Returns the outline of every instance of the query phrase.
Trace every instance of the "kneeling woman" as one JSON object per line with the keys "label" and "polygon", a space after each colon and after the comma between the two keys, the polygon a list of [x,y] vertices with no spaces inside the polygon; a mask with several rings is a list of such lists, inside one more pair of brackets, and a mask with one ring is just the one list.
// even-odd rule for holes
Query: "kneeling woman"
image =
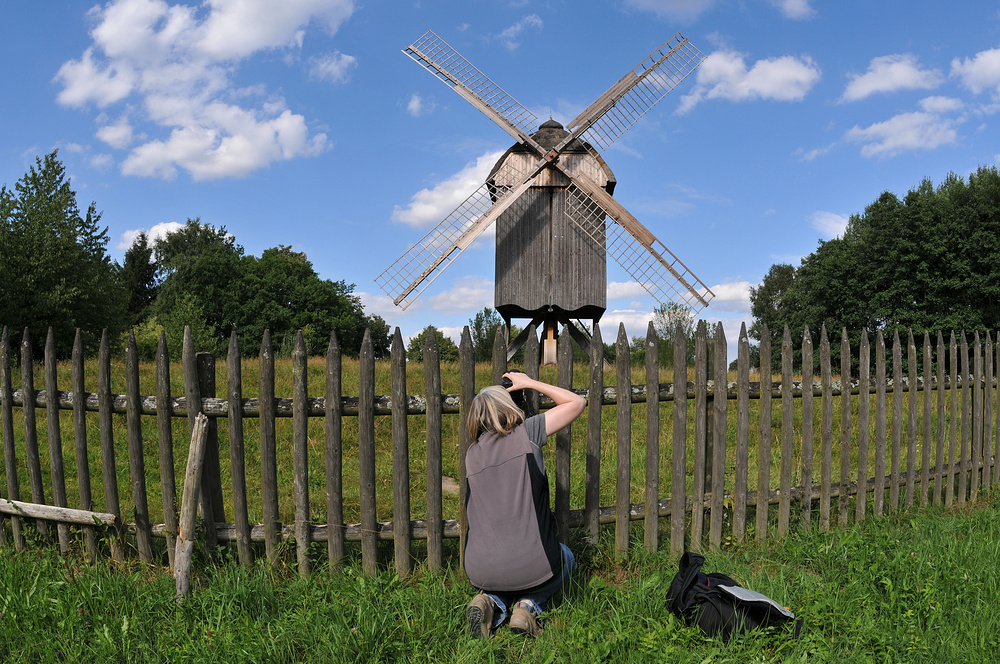
{"label": "kneeling woman", "polygon": [[[466,490],[467,528],[465,540],[464,566],[469,580],[480,592],[466,607],[468,629],[473,636],[485,636],[505,621],[509,610],[511,631],[535,635],[542,631],[537,618],[544,609],[546,601],[565,583],[576,568],[576,562],[569,548],[559,542],[553,515],[550,509],[548,483],[542,451],[548,436],[565,427],[581,414],[586,404],[586,400],[570,391],[529,378],[524,373],[510,372],[503,376],[511,381],[510,387],[490,386],[480,391],[469,406],[468,428],[471,444],[466,457]],[[530,388],[552,399],[556,405],[544,413],[525,420],[523,411],[515,405],[508,392]]]}

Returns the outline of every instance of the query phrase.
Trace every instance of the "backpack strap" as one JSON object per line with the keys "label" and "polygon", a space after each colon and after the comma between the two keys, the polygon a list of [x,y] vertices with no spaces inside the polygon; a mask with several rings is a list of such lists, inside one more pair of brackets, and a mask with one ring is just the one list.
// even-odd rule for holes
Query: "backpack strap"
{"label": "backpack strap", "polygon": [[705,560],[704,556],[693,552],[685,552],[679,562],[679,570],[672,581],[667,593],[668,606],[672,612],[679,616],[683,615],[690,607],[693,594],[690,592],[697,579]]}

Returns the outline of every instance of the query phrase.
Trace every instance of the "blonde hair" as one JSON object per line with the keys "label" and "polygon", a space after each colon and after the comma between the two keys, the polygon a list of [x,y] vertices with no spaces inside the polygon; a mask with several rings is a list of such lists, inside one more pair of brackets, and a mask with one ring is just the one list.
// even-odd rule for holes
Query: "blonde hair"
{"label": "blonde hair", "polygon": [[470,405],[467,423],[467,428],[470,441],[474,443],[483,433],[492,432],[502,436],[510,433],[525,420],[524,412],[515,405],[509,393],[502,386],[492,385],[484,388],[475,396]]}

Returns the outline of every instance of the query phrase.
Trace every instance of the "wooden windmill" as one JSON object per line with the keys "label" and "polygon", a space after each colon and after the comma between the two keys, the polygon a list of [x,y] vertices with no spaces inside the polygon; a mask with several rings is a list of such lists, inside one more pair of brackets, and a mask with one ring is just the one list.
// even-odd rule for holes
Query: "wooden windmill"
{"label": "wooden windmill", "polygon": [[[702,63],[704,56],[679,33],[650,54],[566,126],[551,120],[538,126],[536,116],[511,97],[430,30],[403,52],[434,74],[518,141],[497,163],[484,184],[375,279],[378,284],[403,310],[490,225],[496,223],[495,307],[510,329],[511,319],[529,319],[534,326],[545,330],[545,355],[553,355],[555,331],[561,324],[585,350],[589,350],[589,338],[571,319],[599,320],[606,308],[606,264],[608,254],[659,303],[675,303],[697,313],[715,294],[645,227],[612,197],[616,180],[600,153]],[[509,357],[525,342],[528,325],[524,333],[508,345]]]}

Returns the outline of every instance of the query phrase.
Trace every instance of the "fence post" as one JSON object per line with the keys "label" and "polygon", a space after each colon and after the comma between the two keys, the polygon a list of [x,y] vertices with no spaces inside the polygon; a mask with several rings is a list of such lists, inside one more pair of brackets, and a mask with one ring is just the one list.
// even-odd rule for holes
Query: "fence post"
{"label": "fence post", "polygon": [[832,410],[833,406],[832,385],[831,351],[826,327],[824,323],[821,328],[820,352],[821,386],[821,469],[820,492],[820,530],[824,532],[828,531],[830,527],[832,468]]}
{"label": "fence post", "polygon": [[[26,326],[23,333],[21,347],[22,386],[23,404],[22,410],[26,452],[26,458],[29,480],[32,496],[32,502],[39,504],[46,504],[44,484],[42,477],[37,435],[36,416],[36,393],[34,387],[32,342],[29,330]],[[44,541],[49,542],[49,531],[47,522],[36,518],[35,525],[40,536]]]}
{"label": "fence post", "polygon": [[260,358],[259,398],[260,406],[260,453],[262,480],[261,487],[265,545],[265,552],[269,562],[276,567],[281,538],[277,486],[276,436],[275,427],[275,373],[273,349],[269,329],[265,329],[262,339]]}
{"label": "fence post", "polygon": [[[733,536],[737,542],[742,543],[745,537],[748,481],[749,453],[749,344],[745,322],[741,326],[738,340],[737,379],[738,398],[737,407],[737,426],[733,515]],[[762,500],[767,500],[765,495]]]}
{"label": "fence post", "polygon": [[359,356],[359,432],[358,436],[361,525],[362,565],[365,575],[374,576],[377,572],[377,539],[375,455],[374,414],[374,358],[370,330],[365,330]]}
{"label": "fence post", "polygon": [[808,326],[804,326],[802,345],[802,361],[801,365],[802,379],[802,443],[801,447],[802,463],[801,488],[801,511],[802,527],[807,529],[811,521],[811,512],[814,456],[813,447],[814,440],[813,431],[813,387],[814,379],[813,356],[813,345],[810,330]]}
{"label": "fence post", "polygon": [[707,392],[709,357],[706,322],[701,320],[697,324],[695,346],[695,405],[692,514],[691,537],[690,543],[692,551],[701,551],[703,535],[705,509],[704,504],[706,480],[710,473],[707,472],[708,456],[707,452],[711,431],[710,403]]}
{"label": "fence post", "polygon": [[893,337],[892,359],[893,363],[893,415],[891,439],[890,494],[890,506],[892,510],[897,510],[899,506],[899,491],[901,462],[903,384],[902,359],[900,339],[898,329],[895,329]]}
{"label": "fence post", "polygon": [[842,327],[841,341],[841,432],[840,455],[840,486],[839,509],[839,526],[847,527],[849,520],[849,505],[851,422],[851,361],[850,344],[846,327]]}
{"label": "fence post", "polygon": [[[392,455],[393,514],[393,532],[396,573],[402,577],[412,572],[412,555],[410,543],[410,503],[409,489],[410,481],[407,416],[406,373],[406,362],[405,349],[400,331],[397,326],[392,339],[390,361],[391,365]],[[440,456],[437,460],[437,496],[440,501],[441,482]],[[425,337],[425,345],[428,338],[433,339],[436,346],[436,330],[432,327],[427,327]],[[435,473],[428,466],[427,472],[428,482]],[[434,444],[428,439],[428,456]],[[432,518],[428,512],[428,522]],[[428,499],[432,496],[429,490]]]}
{"label": "fence post", "polygon": [[712,495],[710,533],[710,546],[717,550],[721,545],[724,516],[724,504],[726,469],[728,387],[727,342],[721,322],[716,325],[713,343],[714,348],[713,359],[715,376],[714,389],[715,398],[713,406],[714,412],[714,447],[712,451]]}
{"label": "fence post", "polygon": [[[906,481],[904,499],[904,504],[906,508],[912,507],[915,493],[917,415],[917,356],[912,330],[908,330],[907,346],[908,362],[908,377],[909,411],[907,445],[908,452]],[[924,388],[929,390],[929,385]]]}
{"label": "fence post", "polygon": [[865,518],[867,494],[868,488],[869,446],[870,376],[870,347],[867,330],[863,328],[859,351],[859,407],[858,428],[859,432],[858,455],[858,488],[856,498],[856,521],[860,522]]}
{"label": "fence post", "polygon": [[778,525],[777,526],[779,539],[783,539],[787,535],[790,524],[792,471],[793,433],[792,365],[793,361],[793,354],[790,330],[785,324],[783,334],[781,354],[782,370],[781,390],[782,412],[782,436]]}
{"label": "fence post", "polygon": [[460,565],[464,571],[464,552],[467,521],[467,513],[465,504],[467,492],[466,479],[466,456],[471,442],[466,425],[468,418],[469,408],[476,392],[474,351],[469,327],[464,325],[459,348],[460,396],[459,427],[459,477],[460,491],[459,524],[459,551]]}

